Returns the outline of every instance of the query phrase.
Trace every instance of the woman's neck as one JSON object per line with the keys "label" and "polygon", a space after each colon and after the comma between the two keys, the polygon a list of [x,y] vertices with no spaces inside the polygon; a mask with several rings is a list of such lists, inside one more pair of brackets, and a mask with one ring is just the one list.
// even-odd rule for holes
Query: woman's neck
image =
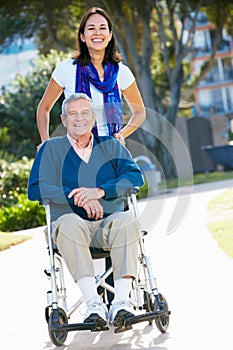
{"label": "woman's neck", "polygon": [[103,79],[104,77],[104,70],[103,65],[104,53],[100,52],[102,53],[95,53],[97,52],[90,54],[91,58],[92,65],[93,64],[97,71],[100,79]]}

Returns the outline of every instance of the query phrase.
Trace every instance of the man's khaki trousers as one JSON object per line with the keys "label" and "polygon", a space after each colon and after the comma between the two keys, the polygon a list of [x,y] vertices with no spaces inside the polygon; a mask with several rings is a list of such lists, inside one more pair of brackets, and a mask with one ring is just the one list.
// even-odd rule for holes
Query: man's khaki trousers
{"label": "man's khaki trousers", "polygon": [[130,211],[120,212],[112,214],[106,218],[96,221],[90,221],[84,220],[74,213],[66,214],[58,218],[53,224],[53,239],[66,263],[67,266],[72,276],[75,281],[85,276],[94,276],[94,271],[93,262],[89,247],[95,247],[110,251],[112,261],[114,280],[127,276],[136,277],[137,273],[138,243],[140,232],[138,220],[134,217]]}

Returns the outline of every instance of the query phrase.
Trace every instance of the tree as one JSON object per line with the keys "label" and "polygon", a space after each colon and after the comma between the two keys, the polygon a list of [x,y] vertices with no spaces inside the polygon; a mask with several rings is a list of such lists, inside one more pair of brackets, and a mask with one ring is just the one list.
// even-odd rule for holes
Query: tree
{"label": "tree", "polygon": [[[39,59],[35,62],[33,69],[25,76],[18,75],[16,78],[12,87],[13,90],[8,91],[3,88],[0,101],[0,130],[6,130],[0,134],[2,149],[2,151],[6,151],[19,157],[26,156],[33,158],[35,155],[36,147],[40,142],[39,135],[37,129],[35,117],[37,106],[47,85],[53,70],[58,63],[67,56],[63,53],[59,53],[52,51],[47,56],[41,55]],[[51,122],[50,127],[53,131],[59,124],[59,117],[61,109],[61,104],[64,97],[62,95],[51,111]]]}
{"label": "tree", "polygon": [[52,49],[59,51],[67,52],[71,49],[75,49],[76,30],[81,14],[83,11],[77,1],[49,0],[51,1],[41,0],[32,0],[28,2],[21,0],[13,0],[9,1],[0,1],[0,29],[1,33],[0,44],[3,47],[8,45],[16,39],[35,38],[37,42],[37,45],[41,53],[48,53]]}

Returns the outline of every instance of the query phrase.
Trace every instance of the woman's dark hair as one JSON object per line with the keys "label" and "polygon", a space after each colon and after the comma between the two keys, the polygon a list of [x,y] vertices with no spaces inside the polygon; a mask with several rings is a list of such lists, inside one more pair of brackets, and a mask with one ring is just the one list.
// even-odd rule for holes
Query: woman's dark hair
{"label": "woman's dark hair", "polygon": [[107,46],[105,52],[105,56],[103,61],[103,65],[109,62],[113,63],[117,63],[121,61],[121,56],[117,51],[116,46],[116,42],[115,37],[112,31],[113,26],[110,18],[106,11],[101,8],[97,7],[92,7],[84,14],[80,22],[80,23],[77,35],[77,46],[78,52],[71,57],[74,58],[79,61],[81,65],[87,65],[89,64],[91,60],[88,49],[85,42],[81,41],[80,34],[84,34],[86,23],[89,17],[94,14],[98,14],[104,17],[106,20],[108,24],[109,31],[112,32],[112,37]]}

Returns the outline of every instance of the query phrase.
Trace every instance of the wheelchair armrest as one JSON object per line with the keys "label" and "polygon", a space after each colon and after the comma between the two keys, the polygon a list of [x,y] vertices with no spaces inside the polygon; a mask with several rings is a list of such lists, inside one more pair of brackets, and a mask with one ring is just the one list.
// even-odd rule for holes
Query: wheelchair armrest
{"label": "wheelchair armrest", "polygon": [[125,198],[129,197],[133,194],[138,194],[140,190],[139,187],[128,187],[130,188],[126,188],[122,196]]}
{"label": "wheelchair armrest", "polygon": [[50,200],[48,199],[44,199],[40,201],[39,200],[39,204],[43,206],[49,205],[50,204]]}

